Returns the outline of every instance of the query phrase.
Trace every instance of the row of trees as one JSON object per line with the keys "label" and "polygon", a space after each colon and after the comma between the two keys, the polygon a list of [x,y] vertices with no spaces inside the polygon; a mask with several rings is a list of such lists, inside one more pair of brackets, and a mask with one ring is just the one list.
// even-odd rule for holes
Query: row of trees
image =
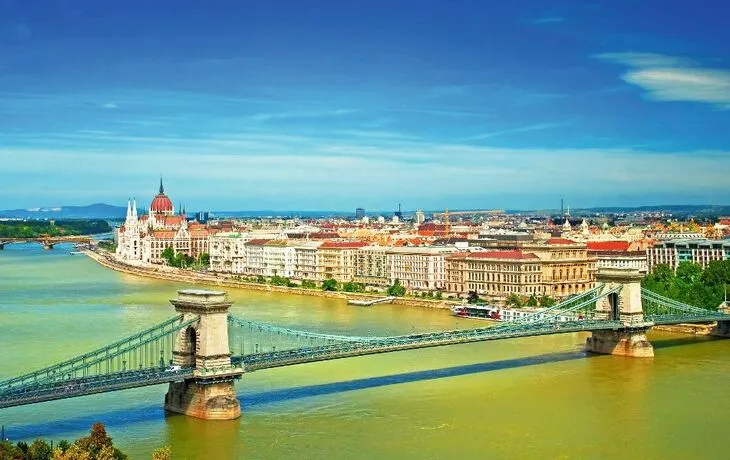
{"label": "row of trees", "polygon": [[201,253],[197,259],[187,255],[182,252],[176,252],[170,245],[163,250],[161,256],[166,262],[170,266],[181,268],[204,268],[209,266],[210,259],[208,253]]}
{"label": "row of trees", "polygon": [[[103,424],[98,422],[92,425],[89,435],[78,439],[72,443],[66,440],[61,440],[54,447],[43,439],[37,439],[30,445],[22,441],[14,444],[6,440],[0,440],[0,460],[127,460],[128,456],[113,445],[112,439],[107,433]],[[171,449],[168,445],[153,451],[152,460],[171,460]]]}
{"label": "row of trees", "polygon": [[[261,275],[253,277],[238,277],[239,280],[277,286],[294,287],[300,287],[306,289],[320,289],[326,291],[334,292],[338,291],[352,293],[362,293],[367,291],[365,284],[354,282],[347,282],[341,283],[334,279],[325,279],[321,283],[316,281],[304,279],[298,284],[286,277],[276,275],[268,279]],[[386,291],[389,296],[393,296],[400,297],[406,295],[406,289],[397,278],[393,284],[388,287]],[[443,298],[441,292],[424,292],[420,297],[439,299]]]}
{"label": "row of trees", "polygon": [[730,283],[730,260],[711,261],[705,269],[695,263],[685,261],[679,263],[675,273],[669,265],[659,264],[653,267],[652,271],[642,282],[642,286],[656,293],[690,305],[715,311],[724,300],[726,286]]}
{"label": "row of trees", "polygon": [[54,237],[59,236],[86,235],[107,233],[113,230],[107,221],[98,219],[91,220],[61,220],[53,222],[49,221],[8,221],[0,223],[0,237],[11,238],[36,238],[47,235]]}

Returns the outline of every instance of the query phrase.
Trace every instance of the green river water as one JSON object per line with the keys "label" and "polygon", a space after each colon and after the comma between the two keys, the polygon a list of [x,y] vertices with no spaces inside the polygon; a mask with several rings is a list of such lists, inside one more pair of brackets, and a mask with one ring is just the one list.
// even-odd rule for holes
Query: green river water
{"label": "green river water", "polygon": [[[442,459],[527,458],[730,458],[726,440],[730,424],[730,340],[698,338],[653,332],[656,358],[643,360],[606,356],[587,356],[582,350],[586,334],[571,334],[462,345],[344,359],[256,372],[245,376],[236,384],[244,415],[239,420],[223,422],[202,421],[182,416],[166,416],[162,408],[165,385],[0,410],[0,421],[10,439],[71,439],[83,435],[94,421],[103,421],[116,444],[133,459],[147,459],[154,448],[170,444],[175,459]],[[37,245],[10,245],[0,253],[0,380],[88,351],[174,315],[167,299],[175,297],[175,290],[190,285],[140,278],[107,270],[83,255],[69,256],[67,245],[46,252]],[[348,306],[346,301],[229,289],[234,313],[252,320],[295,328],[358,335],[385,335],[483,325],[477,321],[453,318],[447,311],[384,305],[368,308]]]}

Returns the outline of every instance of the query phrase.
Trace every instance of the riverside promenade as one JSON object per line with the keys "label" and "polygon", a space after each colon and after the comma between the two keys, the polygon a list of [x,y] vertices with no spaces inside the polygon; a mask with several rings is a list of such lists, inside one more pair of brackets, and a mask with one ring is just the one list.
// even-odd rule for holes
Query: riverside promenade
{"label": "riverside promenade", "polygon": [[[260,291],[273,292],[350,300],[375,300],[383,298],[383,294],[352,293],[295,287],[278,286],[237,280],[226,274],[203,273],[179,268],[159,265],[160,266],[134,265],[121,261],[113,254],[101,248],[95,249],[83,249],[83,253],[104,267],[124,273],[150,278],[194,284],[236,288]],[[392,303],[396,305],[446,309],[457,303],[441,300],[436,300],[396,297]]]}

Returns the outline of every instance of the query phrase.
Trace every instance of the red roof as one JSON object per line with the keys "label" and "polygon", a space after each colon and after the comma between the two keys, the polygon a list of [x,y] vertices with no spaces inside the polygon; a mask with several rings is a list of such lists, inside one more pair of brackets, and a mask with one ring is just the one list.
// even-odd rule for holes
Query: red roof
{"label": "red roof", "polygon": [[262,246],[271,240],[267,239],[251,239],[245,243],[245,245],[254,246]]}
{"label": "red roof", "polygon": [[163,193],[159,193],[159,194],[155,196],[150,206],[150,210],[156,212],[173,212],[173,205],[170,199]]}
{"label": "red roof", "polygon": [[517,250],[510,251],[489,251],[467,252],[457,253],[451,256],[452,257],[468,258],[487,259],[523,260],[536,260],[540,259],[533,253],[527,253]]}
{"label": "red roof", "polygon": [[589,251],[609,251],[624,252],[629,250],[630,243],[626,241],[600,241],[598,242],[588,242],[587,247]]}
{"label": "red roof", "polygon": [[164,225],[168,225],[172,226],[181,224],[183,219],[182,216],[163,216],[165,217],[161,220],[164,222]]}
{"label": "red roof", "polygon": [[159,239],[170,239],[174,238],[176,232],[170,231],[159,230],[157,231],[152,232],[153,237]]}
{"label": "red roof", "polygon": [[318,247],[324,249],[337,249],[358,248],[367,246],[366,242],[359,241],[341,242],[327,241]]}
{"label": "red roof", "polygon": [[334,238],[338,238],[339,234],[335,232],[318,232],[316,233],[311,233],[309,236],[310,239],[321,239]]}
{"label": "red roof", "polygon": [[578,244],[577,242],[563,238],[551,238],[546,241],[547,244],[554,245],[571,245]]}

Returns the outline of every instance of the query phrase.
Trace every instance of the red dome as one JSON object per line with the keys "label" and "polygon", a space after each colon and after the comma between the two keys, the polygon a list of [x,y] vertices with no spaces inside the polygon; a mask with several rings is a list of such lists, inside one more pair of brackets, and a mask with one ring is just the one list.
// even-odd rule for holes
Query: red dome
{"label": "red dome", "polygon": [[164,194],[158,194],[153,200],[150,207],[150,210],[158,213],[163,212],[172,212],[174,208],[173,209],[173,204],[169,198]]}

